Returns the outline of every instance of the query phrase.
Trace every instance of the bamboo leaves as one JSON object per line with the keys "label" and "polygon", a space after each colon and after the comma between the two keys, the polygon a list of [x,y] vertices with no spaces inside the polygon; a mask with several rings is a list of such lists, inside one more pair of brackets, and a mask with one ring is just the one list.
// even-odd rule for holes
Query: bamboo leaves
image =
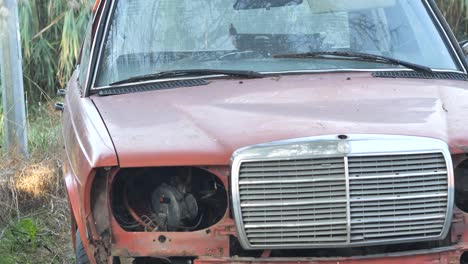
{"label": "bamboo leaves", "polygon": [[445,16],[448,22],[459,39],[459,40],[463,40],[468,38],[468,0],[435,0]]}
{"label": "bamboo leaves", "polygon": [[85,30],[86,24],[90,16],[90,7],[94,0],[24,0],[20,2],[20,26],[21,40],[23,52],[23,60],[25,87],[30,102],[37,102],[56,92],[56,87],[63,87],[73,71],[73,63],[79,55],[81,44],[81,40]]}

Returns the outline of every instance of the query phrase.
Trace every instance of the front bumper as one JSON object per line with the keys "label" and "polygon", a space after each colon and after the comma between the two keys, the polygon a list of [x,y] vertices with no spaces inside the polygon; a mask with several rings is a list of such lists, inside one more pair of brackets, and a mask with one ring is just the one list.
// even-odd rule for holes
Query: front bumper
{"label": "front bumper", "polygon": [[431,250],[417,251],[394,254],[376,255],[371,257],[351,258],[269,258],[262,258],[257,259],[251,258],[202,258],[195,260],[194,264],[375,264],[373,263],[386,264],[394,263],[403,264],[459,264],[462,253],[468,250],[468,243],[465,244],[460,244],[455,247],[440,248]]}

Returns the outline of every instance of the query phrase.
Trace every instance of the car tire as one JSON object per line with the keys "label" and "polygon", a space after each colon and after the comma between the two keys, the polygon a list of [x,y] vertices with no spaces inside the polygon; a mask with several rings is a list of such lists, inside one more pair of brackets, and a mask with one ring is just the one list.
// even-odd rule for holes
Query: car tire
{"label": "car tire", "polygon": [[76,232],[76,251],[75,249],[76,257],[76,264],[90,264],[90,262],[83,244],[82,240],[81,240],[79,232]]}

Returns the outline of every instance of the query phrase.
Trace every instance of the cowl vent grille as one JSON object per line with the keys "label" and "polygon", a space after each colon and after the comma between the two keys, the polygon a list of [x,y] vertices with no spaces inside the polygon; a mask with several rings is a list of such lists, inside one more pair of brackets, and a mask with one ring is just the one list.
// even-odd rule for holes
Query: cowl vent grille
{"label": "cowl vent grille", "polygon": [[460,73],[442,72],[436,72],[430,73],[410,71],[381,71],[377,72],[373,72],[372,75],[373,77],[384,78],[399,78],[422,79],[430,79],[451,80],[468,81],[468,75]]}
{"label": "cowl vent grille", "polygon": [[176,88],[187,87],[191,87],[207,85],[209,83],[203,79],[194,79],[192,80],[175,80],[143,84],[126,86],[118,87],[107,88],[99,90],[98,95],[101,96],[106,96],[124,94],[143,92],[149,91],[171,89]]}

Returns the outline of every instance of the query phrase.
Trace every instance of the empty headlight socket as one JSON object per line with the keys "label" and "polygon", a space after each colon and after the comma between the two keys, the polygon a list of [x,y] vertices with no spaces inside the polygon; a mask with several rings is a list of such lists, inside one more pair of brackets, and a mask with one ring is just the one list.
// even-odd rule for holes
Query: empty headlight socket
{"label": "empty headlight socket", "polygon": [[[160,168],[122,169],[116,176],[112,184],[111,199],[111,208],[113,216],[122,228],[129,232],[189,232],[202,230],[214,225],[224,217],[228,207],[226,186],[216,175],[204,169],[196,167],[166,167]],[[157,239],[161,242],[161,238]]]}

